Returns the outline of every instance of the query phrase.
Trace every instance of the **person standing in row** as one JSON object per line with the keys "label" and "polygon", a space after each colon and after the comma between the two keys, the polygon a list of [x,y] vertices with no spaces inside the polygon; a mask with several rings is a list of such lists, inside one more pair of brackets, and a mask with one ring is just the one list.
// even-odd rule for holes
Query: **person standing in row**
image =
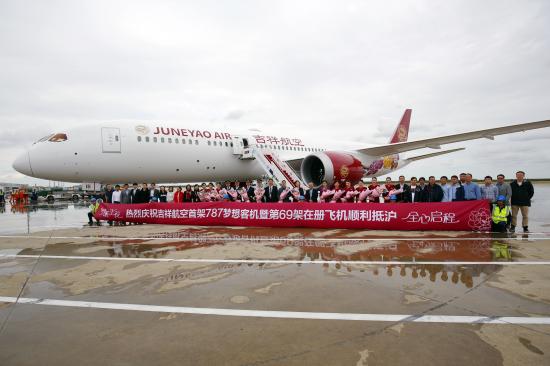
{"label": "person standing in row", "polygon": [[251,181],[250,179],[246,181],[245,189],[246,187],[246,193],[250,202],[254,202],[256,201],[255,194],[255,189],[252,183],[252,179]]}
{"label": "person standing in row", "polygon": [[444,196],[444,193],[440,185],[436,184],[436,180],[434,176],[430,176],[428,184],[425,189],[425,202],[441,202]]}
{"label": "person standing in row", "polygon": [[407,195],[404,197],[405,201],[403,202],[414,203],[419,202],[423,202],[423,189],[418,185],[417,184],[417,178],[415,177],[411,177],[410,182],[410,188]]}
{"label": "person standing in row", "polygon": [[[120,190],[120,185],[116,184],[114,192],[113,190],[111,195],[112,203],[115,204],[120,204],[121,202],[121,196],[122,192]],[[121,225],[122,223],[118,221],[116,221],[115,224],[115,226]],[[111,227],[113,225],[113,221],[108,221],[108,223]]]}
{"label": "person standing in row", "polygon": [[140,189],[137,183],[133,183],[132,185],[132,189],[130,190],[131,202],[132,203],[138,203],[136,200],[136,195]]}
{"label": "person standing in row", "polygon": [[405,200],[408,195],[410,192],[410,187],[405,181],[405,176],[401,175],[398,179],[398,183],[395,185],[395,189],[400,190],[401,188],[404,192],[397,194],[397,202],[406,202]]}
{"label": "person standing in row", "polygon": [[113,189],[111,184],[107,184],[104,191],[105,203],[112,203],[112,199]]}
{"label": "person standing in row", "polygon": [[[173,194],[173,198],[172,202],[177,203],[182,203],[184,198],[184,194],[182,191],[181,187],[178,186]],[[192,186],[188,185],[190,191],[191,188],[191,187]]]}
{"label": "person standing in row", "polygon": [[138,196],[137,194],[138,202],[139,203],[148,203],[150,199],[150,192],[147,183],[143,183],[140,191],[138,191]]}
{"label": "person standing in row", "polygon": [[173,202],[174,198],[174,194],[175,194],[173,185],[168,188],[167,195],[167,202]]}
{"label": "person standing in row", "polygon": [[530,181],[525,179],[525,173],[519,170],[516,174],[516,179],[510,184],[512,192],[511,202],[512,208],[512,216],[511,231],[514,231],[517,224],[518,211],[521,211],[522,217],[522,226],[524,232],[529,232],[528,227],[528,220],[529,208],[531,205],[531,200],[534,194],[534,188]]}
{"label": "person standing in row", "polygon": [[481,195],[481,199],[485,199],[490,201],[492,205],[493,204],[496,203],[497,197],[499,196],[498,192],[498,188],[492,183],[492,177],[487,175],[484,179],[484,184],[480,188]]}
{"label": "person standing in row", "polygon": [[480,200],[481,198],[481,193],[480,188],[478,184],[472,182],[472,175],[471,173],[467,173],[465,177],[465,183],[463,184],[464,192],[464,199],[467,200]]}
{"label": "person standing in row", "polygon": [[309,182],[307,191],[305,193],[304,197],[306,202],[318,202],[319,193],[318,189],[314,188],[314,186],[313,182]]}
{"label": "person standing in row", "polygon": [[167,203],[168,192],[164,186],[161,186],[159,191],[158,198],[159,202]]}
{"label": "person standing in row", "polygon": [[151,184],[149,192],[149,201],[147,202],[158,202],[160,198],[160,191],[156,188],[156,184],[155,183],[151,183]]}
{"label": "person standing in row", "polygon": [[510,184],[506,183],[505,180],[505,176],[502,174],[498,174],[497,177],[497,181],[496,186],[498,190],[498,195],[501,196],[499,195],[505,196],[505,201],[507,206],[510,206],[510,202],[512,194],[512,190]]}
{"label": "person standing in row", "polygon": [[451,200],[451,196],[450,192],[451,186],[448,182],[448,180],[447,176],[441,176],[440,179],[440,185],[442,189],[443,193],[443,197],[442,202],[450,202]]}
{"label": "person standing in row", "polygon": [[132,202],[132,194],[128,184],[124,184],[123,188],[121,192],[121,196],[120,201],[122,204],[131,204]]}
{"label": "person standing in row", "polygon": [[268,186],[265,188],[264,193],[264,201],[267,202],[278,202],[279,200],[279,195],[277,187],[274,186],[274,182],[272,178],[271,177],[268,181]]}
{"label": "person standing in row", "polygon": [[448,188],[450,202],[455,201],[462,201],[463,199],[463,191],[459,181],[458,176],[454,175],[452,176],[451,177],[451,182],[449,185],[449,190]]}

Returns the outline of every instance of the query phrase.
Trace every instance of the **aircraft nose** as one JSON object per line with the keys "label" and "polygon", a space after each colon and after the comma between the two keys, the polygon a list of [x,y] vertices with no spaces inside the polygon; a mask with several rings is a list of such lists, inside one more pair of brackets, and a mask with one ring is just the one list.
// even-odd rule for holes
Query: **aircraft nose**
{"label": "aircraft nose", "polygon": [[25,152],[17,157],[13,163],[12,166],[15,170],[23,174],[28,176],[32,176],[33,174],[32,169],[30,163],[30,156],[28,152]]}

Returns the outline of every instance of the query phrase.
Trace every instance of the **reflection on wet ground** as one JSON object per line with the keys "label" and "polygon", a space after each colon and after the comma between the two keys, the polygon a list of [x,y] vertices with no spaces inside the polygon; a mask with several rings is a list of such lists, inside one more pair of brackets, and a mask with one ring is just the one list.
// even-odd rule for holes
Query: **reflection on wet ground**
{"label": "reflection on wet ground", "polygon": [[[421,359],[423,364],[550,364],[550,305],[550,265],[550,240],[543,232],[502,237],[481,233],[451,232],[406,232],[220,227],[216,228],[140,225],[123,227],[68,228],[37,232],[28,236],[0,236],[0,296],[6,300],[0,303],[0,365],[31,365],[39,358],[42,364],[190,364],[197,365],[230,364],[242,365],[373,364],[409,364]],[[268,311],[267,319],[249,313],[236,318],[230,311]],[[371,321],[340,320],[355,314],[372,315]],[[481,324],[502,317],[513,317],[505,324]],[[314,318],[317,313],[330,313],[329,321]],[[304,314],[304,319],[292,319],[289,312]],[[436,323],[414,323],[427,317]],[[184,312],[196,308],[203,313]],[[395,315],[408,318],[393,321]],[[54,306],[50,301],[66,301]],[[158,307],[173,307],[162,311]]]}
{"label": "reflection on wet ground", "polygon": [[[228,241],[212,240],[205,242],[186,241],[182,242],[163,242],[147,243],[147,240],[101,240],[90,243],[80,244],[71,241],[47,245],[42,249],[24,249],[16,251],[18,255],[67,256],[74,256],[112,258],[145,258],[154,259],[165,258],[176,259],[181,258],[192,259],[201,253],[207,258],[213,258],[212,253],[220,253],[215,259],[242,259],[243,263],[221,263],[219,266],[225,269],[247,265],[252,268],[262,269],[271,260],[289,260],[307,262],[292,264],[297,266],[318,261],[336,263],[322,263],[320,270],[325,271],[331,267],[337,270],[343,269],[349,273],[357,272],[366,272],[374,276],[392,276],[409,277],[415,279],[426,279],[432,282],[441,281],[473,287],[474,279],[483,274],[490,274],[501,268],[493,262],[513,261],[513,253],[511,245],[499,240],[481,239],[466,241],[440,240],[429,240],[373,242],[368,240],[343,242],[301,240],[281,238],[280,241],[263,242],[259,239],[248,242],[246,246],[253,246],[255,255],[251,256],[237,244]],[[385,262],[390,260],[392,264],[364,264],[361,262]],[[437,264],[423,264],[424,261],[441,262]],[[476,262],[476,265],[460,264],[460,262]],[[402,264],[393,264],[396,262],[409,262]],[[253,259],[256,263],[246,263]],[[185,274],[189,277],[194,274]]]}

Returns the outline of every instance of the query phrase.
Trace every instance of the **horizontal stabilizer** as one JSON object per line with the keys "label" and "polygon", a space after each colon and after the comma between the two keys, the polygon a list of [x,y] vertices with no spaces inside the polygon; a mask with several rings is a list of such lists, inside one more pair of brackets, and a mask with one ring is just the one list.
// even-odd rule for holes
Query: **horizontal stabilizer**
{"label": "horizontal stabilizer", "polygon": [[465,150],[465,148],[456,148],[454,149],[446,150],[438,152],[431,153],[408,158],[405,160],[412,161],[410,162],[415,161],[433,157],[446,154],[451,153],[458,151]]}

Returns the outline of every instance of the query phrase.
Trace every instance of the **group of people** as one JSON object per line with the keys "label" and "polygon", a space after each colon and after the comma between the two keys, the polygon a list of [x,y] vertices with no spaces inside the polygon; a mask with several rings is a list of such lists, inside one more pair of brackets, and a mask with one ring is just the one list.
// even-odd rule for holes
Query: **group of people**
{"label": "group of people", "polygon": [[[336,182],[331,186],[325,180],[317,189],[311,181],[305,188],[298,180],[290,186],[284,179],[278,187],[273,180],[269,178],[265,187],[262,180],[241,182],[208,183],[173,187],[157,186],[153,183],[114,185],[107,185],[102,195],[106,203],[125,204],[156,202],[201,202],[224,201],[249,202],[328,202],[367,203],[371,202],[384,203],[448,202],[474,200],[489,200],[492,206],[493,229],[497,231],[516,230],[518,212],[522,213],[522,226],[524,231],[528,232],[528,212],[534,192],[533,185],[526,179],[524,171],[518,171],[513,182],[507,183],[503,174],[497,175],[496,185],[491,176],[486,176],[482,185],[472,182],[472,174],[466,173],[451,176],[450,180],[444,175],[438,181],[434,176],[430,176],[427,181],[424,177],[411,177],[407,183],[403,174],[395,184],[389,176],[382,184],[374,176],[368,184],[360,180],[355,186],[350,181]],[[97,208],[98,204],[95,200],[91,206],[90,224],[92,224],[93,208]]]}

